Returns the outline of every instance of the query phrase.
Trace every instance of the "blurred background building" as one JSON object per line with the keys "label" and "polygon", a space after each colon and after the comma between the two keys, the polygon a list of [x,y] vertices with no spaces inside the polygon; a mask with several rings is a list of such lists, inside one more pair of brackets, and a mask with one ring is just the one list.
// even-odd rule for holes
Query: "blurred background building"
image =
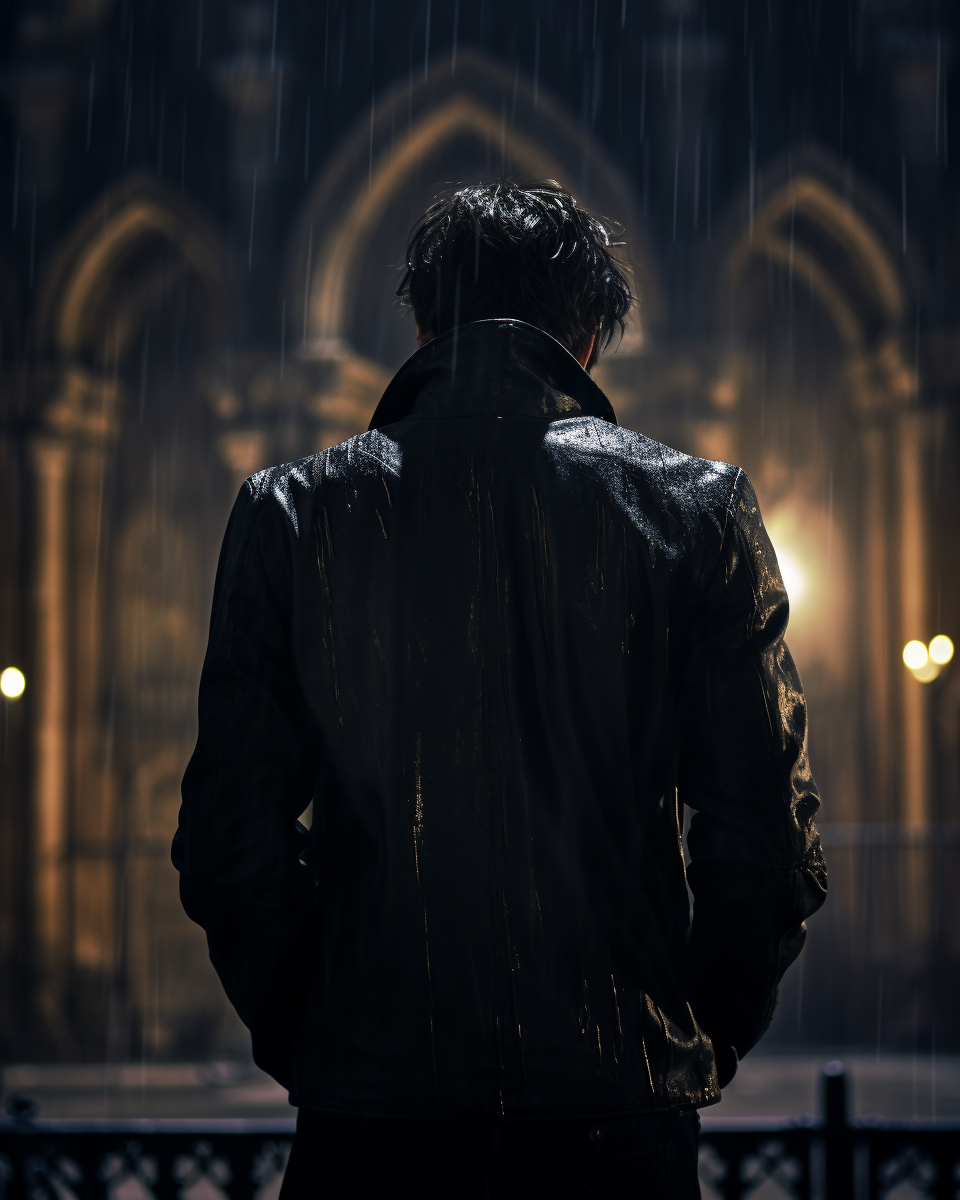
{"label": "blurred background building", "polygon": [[956,7],[945,0],[716,0],[310,0],[18,0],[0,14],[0,664],[23,672],[23,695],[4,700],[0,814],[0,1061],[161,1059],[238,1056],[246,1044],[207,959],[204,935],[183,916],[168,851],[196,726],[196,696],[219,544],[237,487],[255,469],[308,454],[363,429],[389,377],[415,348],[413,323],[393,298],[411,224],[442,187],[481,176],[555,177],[589,207],[620,222],[641,300],[634,322],[596,371],[622,422],[689,452],[742,464],[754,480],[791,596],[790,640],[810,699],[810,751],[820,790],[832,893],[788,982],[770,1040],[781,1047],[838,1045],[931,1051],[960,1049],[960,668],[924,649],[937,634],[960,639],[960,141]]}

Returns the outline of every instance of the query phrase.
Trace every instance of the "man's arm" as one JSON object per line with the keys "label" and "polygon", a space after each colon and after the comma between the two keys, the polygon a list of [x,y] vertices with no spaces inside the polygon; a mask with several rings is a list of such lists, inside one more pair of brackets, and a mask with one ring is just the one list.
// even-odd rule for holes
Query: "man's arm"
{"label": "man's arm", "polygon": [[309,914],[294,822],[312,798],[318,773],[316,737],[290,655],[291,559],[286,517],[269,496],[260,498],[249,481],[238,496],[226,533],[218,567],[209,642],[200,684],[198,742],[182,783],[182,805],[171,857],[180,874],[180,896],[187,914],[207,931],[211,958],[229,998],[252,1033],[256,1059],[284,1083],[283,1041],[297,997],[301,944]]}
{"label": "man's arm", "polygon": [[805,937],[804,920],[822,905],[826,892],[826,871],[813,819],[821,802],[809,768],[806,744],[806,708],[798,673],[783,638],[788,616],[787,597],[753,489],[741,471],[728,504],[720,556],[708,582],[693,629],[683,702],[679,781],[679,797],[696,812],[691,824],[689,882],[695,898],[690,944],[691,1004],[698,1021],[714,1042],[722,1086],[732,1078],[738,1059],[757,1042],[772,1020],[779,980],[801,951]]}

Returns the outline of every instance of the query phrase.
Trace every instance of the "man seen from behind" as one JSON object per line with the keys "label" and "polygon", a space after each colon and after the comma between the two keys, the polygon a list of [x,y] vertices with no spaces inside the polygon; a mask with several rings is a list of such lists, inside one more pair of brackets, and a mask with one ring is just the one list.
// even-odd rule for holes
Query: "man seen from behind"
{"label": "man seen from behind", "polygon": [[[434,204],[413,235],[400,293],[414,309],[420,347],[388,385],[366,433],[295,463],[254,474],[241,489],[223,542],[201,688],[198,743],[186,775],[174,853],[185,911],[207,931],[212,962],[253,1040],[254,1059],[287,1089],[300,1117],[282,1195],[579,1196],[697,1197],[697,1109],[713,1103],[772,1020],[779,980],[803,947],[805,919],[823,904],[827,877],[813,820],[820,800],[807,763],[805,698],[784,638],[788,601],[750,482],[738,467],[689,457],[621,427],[589,371],[622,327],[633,297],[604,222],[588,215],[557,184],[502,181],[463,188]],[[682,805],[694,809],[684,870]],[[313,823],[305,839],[295,823],[312,800]]]}

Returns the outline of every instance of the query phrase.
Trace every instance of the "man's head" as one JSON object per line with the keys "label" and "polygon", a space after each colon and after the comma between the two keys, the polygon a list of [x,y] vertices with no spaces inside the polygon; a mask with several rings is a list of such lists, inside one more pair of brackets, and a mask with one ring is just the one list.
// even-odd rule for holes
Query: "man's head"
{"label": "man's head", "polygon": [[573,198],[552,181],[539,181],[524,187],[506,179],[461,188],[432,204],[417,227],[407,250],[407,269],[397,294],[413,308],[421,342],[468,322],[501,317],[519,319],[541,328],[565,346],[585,367],[592,366],[618,326],[621,332],[633,297],[623,269],[614,259],[611,227],[578,208]]}

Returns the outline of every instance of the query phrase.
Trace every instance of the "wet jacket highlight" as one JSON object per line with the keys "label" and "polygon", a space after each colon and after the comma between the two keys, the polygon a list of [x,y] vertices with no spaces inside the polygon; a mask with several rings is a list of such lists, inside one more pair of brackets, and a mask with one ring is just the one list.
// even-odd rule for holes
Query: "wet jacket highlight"
{"label": "wet jacket highlight", "polygon": [[[250,477],[240,491],[223,544],[200,692],[199,741],[186,774],[174,853],[185,911],[207,930],[212,961],[253,1039],[256,1060],[290,1089],[293,1104],[338,1112],[461,1116],[622,1114],[711,1104],[743,1055],[770,1024],[779,978],[803,945],[803,921],[824,902],[826,875],[813,818],[820,804],[806,756],[806,713],[799,678],[783,639],[788,603],[751,484],[737,467],[693,459],[618,426],[607,399],[571,356],[547,335],[516,320],[469,324],[424,346],[392,380],[366,433],[309,458]],[[681,842],[682,803],[696,810],[689,833],[692,924]],[[312,798],[315,810],[304,867],[294,822]]]}

